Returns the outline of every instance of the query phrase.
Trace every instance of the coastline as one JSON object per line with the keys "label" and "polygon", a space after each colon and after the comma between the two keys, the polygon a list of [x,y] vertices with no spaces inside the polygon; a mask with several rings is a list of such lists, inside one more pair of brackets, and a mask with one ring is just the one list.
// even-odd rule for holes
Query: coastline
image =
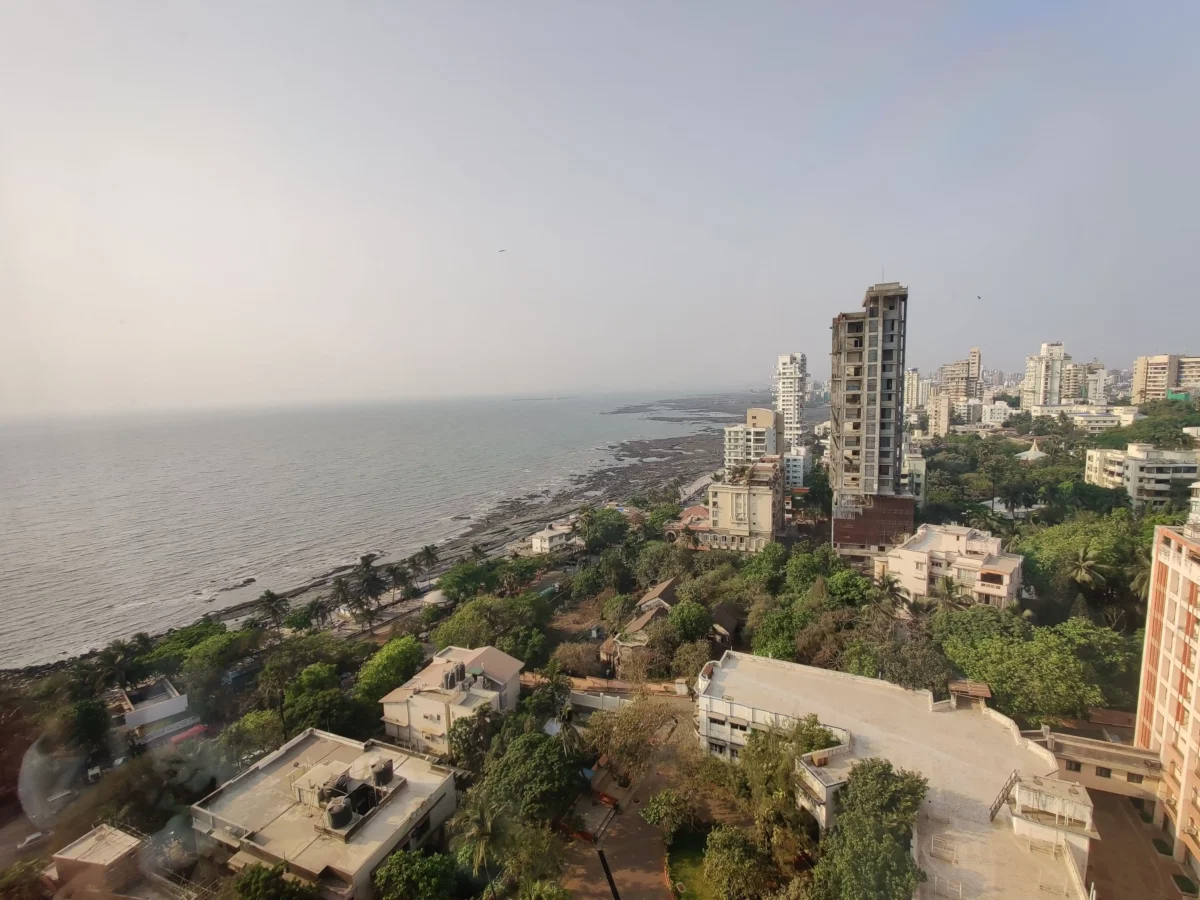
{"label": "coastline", "polygon": [[[436,576],[469,554],[471,546],[477,543],[493,556],[510,543],[527,537],[555,519],[561,518],[588,502],[622,501],[647,489],[657,488],[678,479],[686,483],[721,466],[722,441],[718,423],[712,412],[679,419],[698,426],[696,432],[685,436],[625,441],[612,448],[613,463],[574,476],[570,484],[556,493],[527,494],[501,501],[496,507],[477,518],[463,521],[463,531],[436,544],[442,559],[430,574]],[[95,649],[69,657],[13,668],[0,668],[0,679],[32,679],[63,670],[97,654]],[[305,583],[276,592],[302,606],[306,594],[316,594],[327,588],[334,578],[354,567],[351,562],[333,567]],[[215,609],[207,616],[218,621],[235,621],[251,613],[258,597]],[[233,585],[229,591],[255,590],[252,584]],[[391,562],[395,558],[385,552],[378,557],[382,563]],[[151,635],[157,638],[174,630],[168,629]]]}

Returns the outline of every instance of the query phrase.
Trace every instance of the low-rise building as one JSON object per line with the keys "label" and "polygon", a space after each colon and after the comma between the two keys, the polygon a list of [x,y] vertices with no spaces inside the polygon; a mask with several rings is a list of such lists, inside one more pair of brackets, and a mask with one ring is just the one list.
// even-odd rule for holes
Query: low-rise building
{"label": "low-rise building", "polygon": [[534,554],[548,554],[570,550],[583,545],[571,523],[551,523],[545,528],[533,534],[531,538],[531,549]]}
{"label": "low-rise building", "polygon": [[160,677],[145,681],[135,687],[115,689],[109,693],[107,706],[115,730],[144,745],[151,745],[184,731],[199,723],[200,719],[189,710],[187,695],[179,692],[168,678]]}
{"label": "low-rise building", "polygon": [[766,456],[749,466],[739,479],[711,484],[708,491],[709,524],[706,530],[698,532],[703,547],[756,552],[772,542],[783,525],[784,476],[780,456]]}
{"label": "low-rise building", "polygon": [[724,469],[727,475],[756,461],[766,455],[776,455],[782,451],[782,421],[783,413],[763,408],[752,408],[747,410],[745,422],[724,427]]}
{"label": "low-rise building", "polygon": [[199,849],[223,860],[235,872],[257,863],[269,867],[282,863],[290,876],[317,887],[328,900],[372,900],[372,875],[381,863],[396,850],[417,850],[436,834],[457,807],[453,770],[433,762],[429,757],[373,740],[361,742],[308,728],[190,808]]}
{"label": "low-rise building", "polygon": [[101,824],[54,854],[50,865],[43,871],[42,880],[54,893],[54,897],[64,899],[77,897],[102,900],[112,897],[137,897],[145,895],[139,888],[143,878],[141,863],[142,839],[108,824]]}
{"label": "low-rise building", "polygon": [[1131,443],[1125,450],[1091,449],[1087,451],[1085,466],[1085,482],[1110,489],[1124,488],[1134,506],[1145,506],[1156,509],[1166,506],[1172,498],[1172,488],[1185,488],[1197,479],[1200,450],[1159,450],[1147,443]]}
{"label": "low-rise building", "polygon": [[385,732],[399,744],[422,752],[443,755],[449,752],[448,735],[453,722],[488,707],[506,713],[514,710],[519,699],[520,673],[524,663],[492,647],[469,649],[451,646],[437,652],[428,666],[381,699]]}
{"label": "low-rise building", "polygon": [[939,579],[946,576],[953,578],[963,595],[977,602],[1003,608],[1020,599],[1023,557],[1003,551],[1000,539],[987,532],[960,526],[922,524],[909,539],[875,559],[875,574],[877,579],[886,573],[894,575],[912,600],[924,600],[932,594]]}
{"label": "low-rise building", "polygon": [[984,403],[981,409],[980,423],[984,425],[998,428],[1003,426],[1006,421],[1019,411],[1002,402]]}
{"label": "low-rise building", "polygon": [[1115,417],[1120,427],[1127,427],[1136,421],[1146,417],[1134,406],[1096,405],[1085,403],[1056,404],[1054,405],[1034,405],[1027,410],[1033,418],[1047,417],[1057,419],[1064,415],[1069,419],[1077,415],[1102,415]]}
{"label": "low-rise building", "polygon": [[859,760],[876,757],[925,776],[929,783],[912,834],[912,855],[928,877],[919,897],[988,897],[994,900],[1027,900],[1052,888],[1052,895],[1079,900],[1090,898],[1085,882],[1090,841],[1099,837],[1094,825],[1091,799],[1080,785],[1057,778],[1058,762],[1053,753],[1022,735],[1015,724],[968,693],[937,702],[929,691],[912,691],[878,680],[726,650],[719,661],[706,663],[697,681],[697,736],[702,748],[719,757],[737,760],[750,732],[786,729],[810,714],[835,735],[839,745],[798,758],[798,804],[811,812],[823,829],[836,823],[837,797]]}

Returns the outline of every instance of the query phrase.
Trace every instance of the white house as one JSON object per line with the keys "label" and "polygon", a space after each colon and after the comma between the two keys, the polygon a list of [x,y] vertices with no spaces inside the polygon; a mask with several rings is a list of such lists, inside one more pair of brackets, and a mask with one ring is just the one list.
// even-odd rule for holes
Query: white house
{"label": "white house", "polygon": [[448,733],[454,721],[487,706],[506,714],[516,708],[520,690],[520,673],[524,663],[492,647],[473,649],[448,647],[435,654],[428,666],[381,699],[385,732],[402,746],[433,754],[448,753]]}
{"label": "white house", "polygon": [[548,554],[580,546],[581,542],[570,524],[564,523],[552,523],[544,529],[533,534],[531,540],[531,550],[537,554]]}

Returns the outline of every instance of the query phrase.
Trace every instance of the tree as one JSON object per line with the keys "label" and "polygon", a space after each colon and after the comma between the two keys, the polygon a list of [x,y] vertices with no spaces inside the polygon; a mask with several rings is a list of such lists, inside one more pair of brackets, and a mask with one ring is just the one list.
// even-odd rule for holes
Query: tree
{"label": "tree", "polygon": [[776,592],[782,583],[786,564],[788,560],[788,550],[782,545],[772,541],[747,560],[742,569],[743,577],[760,589],[771,592]]}
{"label": "tree", "polygon": [[404,597],[412,586],[413,575],[407,565],[403,563],[394,563],[385,567],[385,574],[392,590],[392,598],[394,602],[397,591]]}
{"label": "tree", "polygon": [[664,700],[646,695],[638,695],[631,703],[625,704],[616,710],[603,710],[593,713],[587,723],[588,737],[598,755],[606,755],[619,778],[628,782],[636,780],[647,768],[657,749],[653,741],[656,734],[673,716],[671,709]]}
{"label": "tree", "polygon": [[845,786],[839,794],[842,806],[835,828],[822,842],[822,855],[814,871],[809,891],[812,900],[910,900],[924,877],[906,846],[927,789],[926,779],[917,773],[894,769],[889,761],[867,758],[855,764]]}
{"label": "tree", "polygon": [[357,697],[347,697],[336,687],[294,694],[285,701],[283,719],[286,723],[289,735],[293,735],[309,727],[363,740],[374,733],[378,726],[378,710]]}
{"label": "tree", "polygon": [[468,770],[477,775],[482,773],[486,756],[501,725],[502,717],[498,710],[485,706],[479,708],[473,715],[455,719],[447,735],[451,761],[454,765]]}
{"label": "tree", "polygon": [[452,900],[456,895],[456,865],[453,857],[445,854],[435,853],[427,855],[421,852],[400,850],[389,857],[385,863],[375,873],[374,882],[379,900]]}
{"label": "tree", "polygon": [[1081,586],[1095,587],[1103,583],[1107,569],[1103,563],[1100,551],[1089,546],[1079,547],[1067,565],[1066,574],[1070,580]]}
{"label": "tree", "polygon": [[279,634],[283,621],[290,609],[289,601],[270,590],[265,590],[256,601],[256,608],[263,617],[272,622],[277,634]]}
{"label": "tree", "polygon": [[349,607],[356,621],[367,626],[369,633],[374,634],[374,624],[380,619],[380,611],[368,595],[356,591],[351,597]]}
{"label": "tree", "polygon": [[34,858],[15,862],[8,868],[0,872],[0,896],[10,900],[41,900],[45,897],[40,880],[41,874],[45,866],[44,860]]}
{"label": "tree", "polygon": [[544,883],[557,880],[563,867],[565,852],[564,842],[561,837],[546,826],[517,823],[513,827],[504,858],[505,875],[508,879],[524,884],[538,882]]}
{"label": "tree", "polygon": [[302,631],[311,627],[313,623],[312,604],[309,604],[304,607],[292,610],[284,617],[282,624],[291,631]]}
{"label": "tree", "polygon": [[578,765],[566,756],[558,743],[539,730],[520,735],[508,744],[503,756],[488,766],[485,783],[499,802],[506,803],[515,815],[526,821],[545,821],[561,811],[581,787],[581,777]]}
{"label": "tree", "polygon": [[104,747],[110,726],[110,720],[107,710],[101,701],[94,699],[86,699],[75,702],[69,709],[69,734],[74,743],[87,750],[97,750]]}
{"label": "tree", "polygon": [[712,648],[709,639],[702,638],[692,642],[681,644],[676,651],[671,663],[672,673],[675,677],[688,679],[689,683],[694,682],[704,665],[713,658]]}
{"label": "tree", "polygon": [[700,604],[693,601],[683,601],[676,604],[669,612],[668,621],[674,630],[679,641],[688,642],[697,640],[707,635],[712,628],[712,617],[708,610]]}
{"label": "tree", "polygon": [[610,634],[617,634],[629,620],[636,608],[637,600],[633,596],[626,594],[616,594],[605,601],[602,612],[602,620]]}
{"label": "tree", "polygon": [[521,883],[517,896],[517,900],[570,900],[570,892],[566,889],[547,881],[526,881]]}
{"label": "tree", "polygon": [[671,788],[664,788],[648,800],[639,813],[650,826],[660,829],[665,844],[670,846],[676,833],[693,826],[696,818],[695,806],[687,796]]}
{"label": "tree", "polygon": [[232,759],[239,760],[247,754],[271,752],[281,746],[285,739],[283,725],[276,710],[252,710],[224,729],[219,740],[220,745]]}
{"label": "tree", "polygon": [[437,565],[440,560],[440,555],[435,545],[424,545],[419,552],[420,559],[424,570],[427,574],[431,573],[433,568]]}
{"label": "tree", "polygon": [[467,560],[455,564],[440,576],[438,584],[439,588],[448,599],[457,602],[466,600],[485,592],[494,590],[499,583],[494,566]]}
{"label": "tree", "polygon": [[931,595],[937,603],[940,608],[951,609],[961,608],[970,603],[970,598],[952,575],[942,575],[935,583]]}
{"label": "tree", "polygon": [[280,863],[270,869],[256,863],[243,869],[233,882],[238,895],[243,900],[320,900],[321,894],[318,888],[296,880],[285,879],[285,865]]}
{"label": "tree", "polygon": [[382,697],[405,682],[415,674],[424,659],[424,649],[412,635],[390,640],[367,661],[359,672],[355,692],[368,703],[378,703]]}
{"label": "tree", "polygon": [[884,571],[875,584],[880,600],[889,611],[907,604],[909,600],[908,592],[903,586],[898,576],[891,572]]}
{"label": "tree", "polygon": [[704,879],[716,897],[722,900],[757,900],[765,894],[772,874],[770,864],[744,830],[728,826],[717,826],[708,835],[704,857]]}
{"label": "tree", "polygon": [[[477,875],[483,869],[490,886],[492,879],[488,861],[500,856],[508,849],[511,832],[508,804],[485,783],[476,786],[465,794],[456,812],[450,821],[451,847],[467,855],[470,861],[472,874]],[[495,897],[494,886],[491,893]]]}
{"label": "tree", "polygon": [[339,576],[333,580],[329,597],[330,601],[335,609],[350,609],[351,607],[354,594],[349,583],[345,577]]}
{"label": "tree", "polygon": [[381,573],[374,565],[374,557],[371,553],[361,557],[359,564],[355,567],[353,579],[353,591],[363,603],[372,606],[378,606],[379,597],[387,590],[387,583]]}
{"label": "tree", "polygon": [[579,677],[597,676],[603,671],[595,644],[584,642],[567,642],[556,647],[553,654],[553,659],[558,661],[563,671]]}
{"label": "tree", "polygon": [[585,599],[594,596],[604,589],[604,579],[601,573],[594,568],[585,568],[574,576],[571,589],[572,597],[577,600]]}

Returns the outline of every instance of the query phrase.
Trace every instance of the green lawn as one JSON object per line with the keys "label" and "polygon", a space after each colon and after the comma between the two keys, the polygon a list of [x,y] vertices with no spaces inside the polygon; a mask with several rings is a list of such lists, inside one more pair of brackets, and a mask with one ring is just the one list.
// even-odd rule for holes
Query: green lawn
{"label": "green lawn", "polygon": [[688,831],[677,834],[669,850],[668,860],[672,883],[684,883],[685,889],[681,895],[682,900],[716,900],[703,879],[703,859],[707,836],[704,832]]}

